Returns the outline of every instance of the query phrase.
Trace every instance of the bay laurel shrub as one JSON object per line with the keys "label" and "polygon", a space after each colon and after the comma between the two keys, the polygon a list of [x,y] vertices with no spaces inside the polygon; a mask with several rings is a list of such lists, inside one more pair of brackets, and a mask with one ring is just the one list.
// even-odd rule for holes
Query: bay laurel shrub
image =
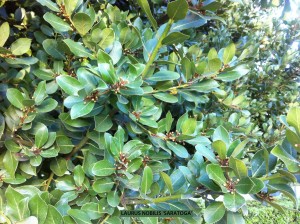
{"label": "bay laurel shrub", "polygon": [[[247,205],[244,195],[250,195],[258,201],[272,206],[284,213],[286,208],[273,200],[280,192],[297,206],[297,201],[290,184],[297,181],[294,174],[299,173],[298,153],[300,149],[300,109],[297,102],[296,79],[289,80],[295,90],[285,105],[280,107],[265,107],[263,101],[259,105],[265,109],[276,109],[270,122],[254,105],[253,89],[245,90],[255,80],[263,80],[256,76],[254,62],[259,54],[246,44],[238,44],[228,39],[223,43],[214,40],[209,44],[201,39],[205,36],[213,36],[214,27],[222,27],[215,32],[231,33],[230,25],[234,25],[231,14],[218,11],[223,6],[231,13],[244,6],[234,2],[218,1],[206,1],[201,4],[197,1],[176,0],[171,2],[138,0],[130,3],[125,11],[113,5],[116,1],[48,0],[15,2],[16,9],[12,13],[13,3],[3,2],[1,16],[5,20],[0,27],[0,61],[1,97],[0,134],[1,138],[0,181],[0,223],[123,223],[140,222],[144,223],[173,222],[198,223],[203,218],[206,223],[245,223],[243,216],[247,214]],[[119,217],[122,209],[129,210],[193,210],[193,216],[160,218],[156,217]],[[269,135],[273,122],[282,124],[275,140]],[[282,80],[281,66],[276,71],[275,80]],[[196,198],[202,198],[205,202],[204,212]],[[252,42],[255,35],[245,30],[244,35],[248,35]],[[287,115],[288,103],[294,103]],[[222,195],[223,201],[215,200]]]}

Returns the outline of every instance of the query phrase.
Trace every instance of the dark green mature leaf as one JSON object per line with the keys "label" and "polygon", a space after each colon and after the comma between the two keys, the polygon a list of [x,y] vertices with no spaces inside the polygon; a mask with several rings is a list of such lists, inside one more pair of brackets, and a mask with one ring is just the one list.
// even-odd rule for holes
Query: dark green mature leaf
{"label": "dark green mature leaf", "polygon": [[118,191],[116,190],[112,191],[110,191],[107,196],[107,201],[109,205],[113,207],[117,207],[119,204],[121,200],[120,196],[118,195]]}
{"label": "dark green mature leaf", "polygon": [[97,176],[108,176],[112,174],[116,171],[116,167],[110,162],[107,160],[103,160],[95,163],[92,168],[92,173]]}
{"label": "dark green mature leaf", "polygon": [[23,109],[24,107],[23,102],[25,98],[24,98],[22,94],[19,90],[14,88],[11,88],[7,90],[6,95],[7,98],[11,104],[20,109]]}
{"label": "dark green mature leaf", "polygon": [[111,119],[109,115],[109,114],[105,115],[99,115],[94,117],[95,123],[95,130],[99,132],[105,132],[109,130],[112,126],[113,124]]}
{"label": "dark green mature leaf", "polygon": [[77,222],[75,223],[85,224],[89,224],[93,223],[91,222],[89,217],[86,212],[78,209],[70,209],[69,211],[68,209],[68,214]]}
{"label": "dark green mature leaf", "polygon": [[232,212],[228,211],[227,214],[227,223],[234,224],[245,224],[245,221],[242,215],[242,214],[234,212]]}
{"label": "dark green mature leaf", "polygon": [[78,12],[80,13],[76,13],[72,19],[73,22],[76,29],[82,36],[89,32],[89,31],[92,27],[93,26],[93,22],[89,15],[85,14],[86,13]]}
{"label": "dark green mature leaf", "polygon": [[3,164],[5,169],[11,177],[15,177],[15,172],[18,166],[18,162],[19,163],[15,156],[15,153],[8,151],[7,150],[3,158]]}
{"label": "dark green mature leaf", "polygon": [[298,203],[296,195],[294,191],[291,187],[292,186],[290,186],[286,184],[268,184],[267,187],[272,190],[276,191],[280,191],[282,193],[287,197],[291,199],[296,206]]}
{"label": "dark green mature leaf", "polygon": [[76,104],[72,106],[70,114],[71,118],[71,119],[75,119],[86,115],[90,113],[93,110],[95,103],[91,101],[87,102],[83,101],[83,102],[76,103]]}
{"label": "dark green mature leaf", "polygon": [[66,32],[72,30],[72,29],[69,24],[59,17],[53,14],[54,13],[47,12],[43,17],[53,28],[59,32]]}
{"label": "dark green mature leaf", "polygon": [[[44,49],[46,52],[48,54],[56,59],[61,60],[65,60],[65,56],[63,51],[60,50],[58,44],[56,40],[52,39],[45,39],[42,44]],[[34,71],[37,72],[37,70]],[[52,76],[51,79],[53,78]]]}
{"label": "dark green mature leaf", "polygon": [[47,203],[37,194],[36,194],[29,200],[29,204],[30,214],[35,216],[36,217],[37,217],[39,223],[44,223],[45,220],[47,216],[47,212],[48,208]]}
{"label": "dark green mature leaf", "polygon": [[67,170],[67,160],[63,158],[57,158],[57,157],[52,160],[51,159],[50,168],[55,175],[59,176],[63,176]]}
{"label": "dark green mature leaf", "polygon": [[167,37],[165,37],[162,42],[165,45],[169,45],[182,43],[186,40],[189,39],[189,35],[184,34],[179,32],[172,32],[174,33],[170,33]]}
{"label": "dark green mature leaf", "polygon": [[218,162],[213,151],[212,151],[203,145],[201,144],[197,144],[195,148],[196,148],[197,152],[199,152],[199,154],[203,156],[209,160],[210,162],[214,163],[218,163]]}
{"label": "dark green mature leaf", "polygon": [[150,6],[149,5],[148,0],[137,0],[138,5],[140,6],[143,11],[147,16],[152,26],[156,31],[157,28],[157,23],[151,12]]}
{"label": "dark green mature leaf", "polygon": [[37,0],[37,2],[38,2],[42,5],[47,7],[51,10],[57,12],[59,12],[59,9],[56,3],[55,3],[50,0]]}
{"label": "dark green mature leaf", "polygon": [[217,164],[210,164],[206,166],[206,171],[210,179],[211,179],[217,183],[221,188],[224,188],[224,184],[226,184],[226,179],[223,172],[222,168]]}
{"label": "dark green mature leaf", "polygon": [[53,223],[57,224],[61,224],[65,223],[63,221],[62,215],[59,212],[54,206],[50,205],[48,205],[48,207],[47,216],[45,221],[44,224],[53,224]]}
{"label": "dark green mature leaf", "polygon": [[178,73],[170,71],[164,70],[162,70],[152,75],[151,77],[147,78],[147,80],[152,81],[159,82],[157,81],[162,81],[175,80],[179,78],[181,76]]}
{"label": "dark green mature leaf", "polygon": [[172,141],[167,141],[167,145],[169,149],[175,153],[178,157],[184,158],[188,158],[189,156],[189,154],[185,147],[177,143],[171,142]]}
{"label": "dark green mature leaf", "polygon": [[74,169],[73,171],[74,173],[74,180],[76,185],[78,186],[82,186],[83,183],[85,179],[85,174],[83,169],[81,165],[77,165]]}
{"label": "dark green mature leaf", "polygon": [[272,149],[271,153],[277,157],[281,160],[283,161],[287,168],[290,172],[298,172],[300,168],[299,165],[299,161],[281,147],[282,146],[277,145]]}
{"label": "dark green mature leaf", "polygon": [[111,178],[107,178],[107,177],[105,178],[96,180],[93,184],[93,186],[92,186],[94,191],[98,193],[103,193],[111,191],[111,190],[113,187],[115,183]]}
{"label": "dark green mature leaf", "polygon": [[148,166],[147,165],[144,169],[143,174],[141,181],[140,188],[141,186],[141,193],[145,194],[146,195],[150,189],[151,186],[153,182],[153,174],[152,169]]}
{"label": "dark green mature leaf", "polygon": [[225,211],[226,211],[224,206],[222,202],[212,202],[204,211],[204,218],[207,223],[214,223],[218,221],[225,215]]}
{"label": "dark green mature leaf", "polygon": [[240,180],[236,186],[236,189],[238,193],[243,194],[255,194],[262,190],[263,186],[264,188],[264,183],[260,180],[256,178],[250,177],[245,177]]}
{"label": "dark green mature leaf", "polygon": [[164,102],[171,103],[176,103],[178,102],[178,98],[175,96],[168,93],[162,92],[161,93],[157,93],[153,94],[154,97]]}
{"label": "dark green mature leaf", "polygon": [[78,91],[84,88],[84,86],[76,79],[70,76],[66,75],[61,75],[56,78],[57,83],[64,91],[65,92],[69,95],[78,96]]}
{"label": "dark green mature leaf", "polygon": [[171,30],[172,32],[181,31],[187,29],[193,28],[197,28],[205,24],[206,24],[207,20],[201,16],[197,13],[191,11],[187,13],[187,16],[183,19],[176,22],[172,25]]}
{"label": "dark green mature leaf", "polygon": [[41,123],[38,123],[35,128],[36,128],[35,141],[35,145],[39,148],[40,148],[47,142],[48,138],[48,130],[47,126]]}
{"label": "dark green mature leaf", "polygon": [[28,200],[26,200],[25,196],[20,193],[14,189],[10,186],[8,186],[8,188],[6,190],[5,195],[7,203],[7,213],[6,213],[12,220],[16,221],[20,221],[24,219],[30,215],[28,207]]}
{"label": "dark green mature leaf", "polygon": [[75,56],[80,57],[85,57],[94,58],[94,57],[87,48],[86,48],[78,42],[76,42],[70,39],[65,39],[64,42],[69,48],[70,50]]}
{"label": "dark green mature leaf", "polygon": [[196,83],[190,86],[189,89],[199,92],[205,92],[203,93],[210,92],[214,89],[218,87],[219,87],[218,81],[217,83],[215,80],[203,80],[203,81]]}
{"label": "dark green mature leaf", "polygon": [[177,1],[170,2],[167,7],[167,13],[169,18],[173,20],[180,20],[185,18],[188,11],[188,4],[186,0],[175,0]]}
{"label": "dark green mature leaf", "polygon": [[229,134],[226,129],[222,126],[220,126],[216,128],[213,134],[213,141],[221,140],[228,146],[230,142],[230,138]]}
{"label": "dark green mature leaf", "polygon": [[7,40],[9,36],[10,30],[9,24],[8,22],[4,22],[0,27],[0,47],[4,46],[4,45]]}
{"label": "dark green mature leaf", "polygon": [[33,98],[36,104],[37,105],[41,104],[45,98],[46,98],[48,94],[46,92],[46,83],[47,82],[43,81],[39,83],[33,95]]}
{"label": "dark green mature leaf", "polygon": [[232,193],[234,194],[228,193],[224,195],[224,205],[227,209],[231,211],[236,212],[244,205],[245,205],[246,201],[244,197],[237,193]]}

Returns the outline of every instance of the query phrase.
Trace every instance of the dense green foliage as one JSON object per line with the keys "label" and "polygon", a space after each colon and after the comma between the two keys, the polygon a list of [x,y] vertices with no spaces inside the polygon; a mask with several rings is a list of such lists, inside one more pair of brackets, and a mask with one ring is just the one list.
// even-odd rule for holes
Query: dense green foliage
{"label": "dense green foliage", "polygon": [[[148,0],[129,1],[125,12],[117,1],[49,0],[27,1],[2,1],[0,33],[0,138],[0,223],[102,223],[156,223],[171,220],[160,218],[120,218],[120,209],[183,210],[193,210],[193,217],[171,217],[173,223],[195,223],[203,217],[206,223],[245,223],[243,216],[247,214],[247,206],[244,195],[250,195],[258,201],[268,204],[283,212],[287,208],[273,200],[281,192],[297,207],[297,201],[290,184],[297,181],[294,175],[300,172],[299,159],[300,143],[299,70],[299,50],[291,48],[299,38],[299,28],[296,20],[272,18],[275,9],[282,8],[280,1],[276,7],[267,1],[193,1],[179,0],[172,1]],[[205,202],[205,210],[194,201],[201,197]],[[225,197],[222,202],[214,199],[220,196]]]}
{"label": "dense green foliage", "polygon": [[[283,224],[288,223],[295,224],[299,223],[300,219],[300,214],[298,211],[288,210],[287,209],[285,213],[280,212],[280,211],[273,207],[267,206],[263,206],[258,202],[255,201],[248,203],[248,214],[245,218],[246,223],[249,224],[258,224],[262,223],[275,224]],[[283,200],[278,203],[288,207],[292,208],[293,204],[286,200]]]}

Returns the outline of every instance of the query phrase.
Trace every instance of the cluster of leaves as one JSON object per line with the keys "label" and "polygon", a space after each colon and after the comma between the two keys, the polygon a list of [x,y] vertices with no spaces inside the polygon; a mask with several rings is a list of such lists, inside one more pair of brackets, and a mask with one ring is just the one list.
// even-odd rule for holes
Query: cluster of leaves
{"label": "cluster of leaves", "polygon": [[[275,146],[260,143],[260,138],[269,132],[253,119],[253,109],[246,97],[235,89],[249,85],[254,57],[245,57],[246,45],[238,46],[229,42],[223,47],[204,46],[196,41],[207,22],[225,23],[225,19],[216,15],[216,10],[223,4],[215,1],[206,1],[201,4],[197,1],[175,0],[166,5],[161,1],[138,0],[130,6],[130,11],[123,11],[105,1],[91,4],[82,0],[38,0],[34,3],[25,1],[24,8],[19,8],[0,25],[0,60],[1,98],[0,132],[2,149],[0,156],[0,222],[47,223],[112,223],[131,222],[130,218],[120,218],[120,209],[193,210],[195,215],[189,217],[171,218],[177,222],[195,223],[201,215],[201,207],[194,201],[198,196],[206,200],[204,218],[207,223],[224,222],[241,224],[247,207],[244,195],[249,194],[259,201],[266,202],[284,212],[284,208],[273,201],[273,195],[280,191],[296,204],[295,194],[289,184],[296,181],[293,174],[299,172],[298,152],[300,148],[300,109],[294,106],[287,116],[281,116],[281,121],[287,128],[286,139]],[[158,217],[142,217],[131,219],[147,223],[158,223]],[[156,23],[156,15],[168,18],[163,25]],[[215,201],[219,196],[223,196],[223,202]],[[161,219],[164,223],[170,219]]]}

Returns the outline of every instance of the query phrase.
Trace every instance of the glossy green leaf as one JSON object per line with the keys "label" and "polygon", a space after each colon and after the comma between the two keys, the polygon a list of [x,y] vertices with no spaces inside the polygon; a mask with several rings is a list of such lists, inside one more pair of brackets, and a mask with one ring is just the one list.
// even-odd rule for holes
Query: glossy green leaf
{"label": "glossy green leaf", "polygon": [[77,31],[82,35],[84,35],[89,32],[90,29],[92,28],[93,22],[89,15],[85,14],[86,13],[78,12],[80,13],[76,13],[73,17],[72,20]]}
{"label": "glossy green leaf", "polygon": [[76,222],[77,223],[86,224],[90,224],[93,222],[91,222],[89,217],[86,212],[83,211],[78,209],[70,209],[69,211],[68,209],[68,213]]}
{"label": "glossy green leaf", "polygon": [[165,70],[161,70],[163,71],[160,71],[154,74],[149,78],[147,79],[150,81],[156,81],[154,82],[162,81],[175,80],[179,78],[181,76],[178,73],[170,71]]}
{"label": "glossy green leaf", "polygon": [[45,221],[44,224],[53,224],[53,223],[57,224],[61,224],[65,223],[63,221],[62,215],[59,212],[54,206],[50,205],[48,205],[48,207],[47,216]]}
{"label": "glossy green leaf", "polygon": [[237,192],[241,194],[255,194],[262,190],[263,186],[264,188],[264,183],[260,180],[256,178],[248,177],[244,177],[246,178],[243,178],[237,183],[236,188]]}
{"label": "glossy green leaf", "polygon": [[241,152],[243,152],[246,145],[249,141],[250,140],[246,139],[243,141],[238,145],[237,146],[233,151],[231,154],[232,157],[237,157],[243,153]]}
{"label": "glossy green leaf", "polygon": [[167,7],[167,13],[169,18],[173,20],[180,20],[185,18],[188,11],[188,4],[186,0],[175,0],[177,1],[170,2]]}
{"label": "glossy green leaf", "polygon": [[33,98],[35,102],[37,105],[41,104],[43,100],[47,97],[48,94],[46,92],[46,83],[47,82],[43,81],[39,83],[33,95]]}
{"label": "glossy green leaf", "polygon": [[83,183],[85,178],[85,174],[83,169],[81,165],[77,165],[74,169],[73,171],[74,173],[74,180],[76,185],[78,186],[82,186]]}
{"label": "glossy green leaf", "polygon": [[66,75],[61,75],[56,78],[57,83],[64,91],[65,92],[69,95],[78,96],[78,91],[84,88],[84,86],[76,79],[70,76]]}
{"label": "glossy green leaf", "polygon": [[236,224],[245,224],[245,221],[242,215],[242,214],[236,212],[232,212],[228,211],[227,214],[227,223]]}
{"label": "glossy green leaf", "polygon": [[195,148],[196,148],[197,152],[200,152],[198,153],[208,159],[208,161],[212,162],[213,163],[218,163],[218,161],[216,159],[215,155],[212,150],[208,149],[208,148],[201,144],[197,144]]}
{"label": "glossy green leaf", "polygon": [[15,177],[15,173],[18,166],[18,162],[19,163],[15,156],[15,153],[8,151],[6,151],[4,156],[3,159],[3,164],[5,169],[11,177]]}
{"label": "glossy green leaf", "polygon": [[37,217],[39,223],[44,223],[45,220],[47,216],[47,212],[48,208],[47,203],[37,194],[36,194],[29,200],[29,204],[30,214],[36,217]]}
{"label": "glossy green leaf", "polygon": [[100,193],[110,192],[113,187],[115,183],[111,178],[102,178],[104,179],[99,179],[94,182],[92,187],[95,192]]}
{"label": "glossy green leaf", "polygon": [[213,134],[213,141],[221,140],[228,146],[230,142],[230,137],[228,131],[222,126],[220,126],[216,128]]}
{"label": "glossy green leaf", "polygon": [[244,197],[237,193],[232,193],[234,194],[228,193],[224,195],[224,206],[229,210],[233,212],[237,212],[244,204],[245,206],[246,201]]}
{"label": "glossy green leaf", "polygon": [[113,207],[117,207],[119,204],[121,200],[120,196],[118,195],[118,191],[114,190],[116,191],[110,191],[107,195],[107,201],[109,205]]}
{"label": "glossy green leaf", "polygon": [[211,179],[217,183],[221,188],[224,188],[224,184],[226,184],[226,179],[223,172],[222,168],[217,164],[210,164],[206,166],[206,171],[210,179]]}
{"label": "glossy green leaf", "polygon": [[272,149],[271,153],[277,157],[281,160],[283,161],[287,168],[290,172],[298,172],[300,168],[299,165],[299,161],[281,147],[282,146],[277,145]]}
{"label": "glossy green leaf", "polygon": [[55,3],[50,0],[37,0],[37,3],[38,1],[41,5],[45,6],[51,10],[57,12],[59,12],[59,9],[56,3]]}
{"label": "glossy green leaf", "polygon": [[98,44],[102,49],[106,49],[108,47],[114,42],[115,36],[114,30],[110,28],[106,28],[102,30],[101,29],[100,37],[99,35],[100,40]]}
{"label": "glossy green leaf", "polygon": [[[65,60],[65,57],[64,52],[59,49],[59,46],[56,40],[52,39],[45,39],[42,44],[44,49],[46,52],[48,54],[54,58],[58,60]],[[52,76],[51,78],[53,78]]]}
{"label": "glossy green leaf", "polygon": [[23,102],[25,98],[24,98],[22,94],[19,90],[14,88],[11,88],[7,90],[6,95],[7,98],[11,104],[20,109],[24,108]]}
{"label": "glossy green leaf", "polygon": [[212,202],[204,211],[204,220],[208,223],[214,223],[220,220],[225,215],[225,211],[226,211],[224,206],[222,202]]}
{"label": "glossy green leaf", "polygon": [[138,5],[139,5],[148,18],[152,26],[156,31],[157,28],[157,23],[151,12],[150,6],[149,5],[148,0],[137,0]]}
{"label": "glossy green leaf", "polygon": [[67,161],[65,159],[61,158],[54,158],[52,161],[51,159],[50,168],[53,172],[55,175],[59,176],[63,176],[67,170]]}
{"label": "glossy green leaf", "polygon": [[175,153],[178,157],[184,158],[188,158],[189,156],[189,154],[185,147],[177,143],[171,142],[172,141],[167,141],[167,145],[169,149]]}
{"label": "glossy green leaf", "polygon": [[36,127],[35,142],[36,147],[40,148],[46,143],[48,139],[48,135],[49,135],[47,126],[41,123],[38,123]]}
{"label": "glossy green leaf", "polygon": [[54,13],[47,12],[43,17],[56,31],[61,32],[66,32],[72,30],[72,29],[69,24],[59,17],[53,14]]}
{"label": "glossy green leaf", "polygon": [[111,128],[113,124],[111,119],[109,115],[109,114],[105,115],[99,115],[94,117],[95,125],[95,130],[99,132],[105,132],[107,131]]}
{"label": "glossy green leaf", "polygon": [[70,39],[65,39],[64,42],[68,47],[73,54],[78,57],[87,57],[94,58],[94,57],[87,48],[86,48],[78,42],[76,42]]}
{"label": "glossy green leaf", "polygon": [[175,96],[168,93],[162,92],[161,93],[157,93],[153,94],[154,97],[164,102],[171,103],[176,103],[178,102],[178,98]]}
{"label": "glossy green leaf", "polygon": [[214,89],[218,87],[219,87],[218,81],[217,83],[215,80],[203,80],[203,81],[196,83],[190,86],[189,89],[199,92],[205,92],[203,93],[210,92]]}
{"label": "glossy green leaf", "polygon": [[95,163],[92,168],[92,173],[97,176],[108,176],[116,172],[116,168],[112,163],[107,160],[102,160]]}
{"label": "glossy green leaf", "polygon": [[153,174],[152,169],[148,166],[147,165],[144,169],[143,174],[141,181],[140,188],[141,186],[141,193],[145,194],[145,196],[148,192],[153,182]]}
{"label": "glossy green leaf", "polygon": [[95,103],[91,101],[87,102],[83,101],[83,102],[76,103],[76,104],[72,106],[70,114],[71,118],[71,119],[75,119],[86,115],[90,113],[93,110]]}
{"label": "glossy green leaf", "polygon": [[28,200],[26,200],[25,196],[20,193],[14,189],[10,186],[9,185],[5,193],[5,197],[7,202],[7,206],[6,208],[7,210],[7,214],[12,220],[16,221],[20,221],[24,219],[30,215],[28,207]]}
{"label": "glossy green leaf", "polygon": [[189,39],[189,35],[184,34],[179,32],[175,32],[171,33],[163,39],[162,43],[165,45],[169,45],[182,43],[186,40]]}

